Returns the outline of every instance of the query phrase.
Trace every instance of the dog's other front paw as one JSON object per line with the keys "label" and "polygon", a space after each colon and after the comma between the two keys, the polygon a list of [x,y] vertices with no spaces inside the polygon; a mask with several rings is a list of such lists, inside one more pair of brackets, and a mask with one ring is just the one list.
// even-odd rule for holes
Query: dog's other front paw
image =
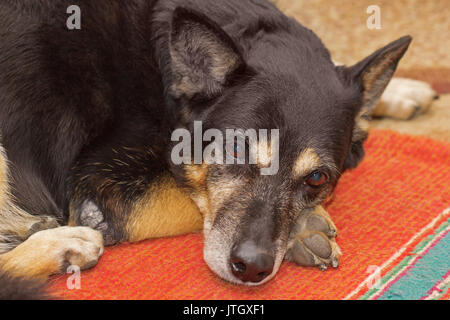
{"label": "dog's other front paw", "polygon": [[105,220],[105,218],[102,212],[94,202],[89,200],[84,200],[78,209],[79,221],[78,225],[89,227],[101,233],[103,237],[105,246],[110,246],[116,244],[117,242],[114,231],[110,228],[108,224]]}
{"label": "dog's other front paw", "polygon": [[301,266],[315,266],[324,271],[330,266],[337,268],[339,264],[339,258],[341,255],[341,251],[335,240],[337,234],[337,230],[334,224],[325,210],[321,205],[315,208],[307,210],[297,219],[296,224],[291,232],[290,237],[286,259],[294,262]]}
{"label": "dog's other front paw", "polygon": [[397,119],[406,120],[410,119],[419,114],[425,113],[429,108],[433,101],[439,97],[429,84],[421,81],[403,78],[393,78],[388,85],[371,115],[380,117],[385,116]]}

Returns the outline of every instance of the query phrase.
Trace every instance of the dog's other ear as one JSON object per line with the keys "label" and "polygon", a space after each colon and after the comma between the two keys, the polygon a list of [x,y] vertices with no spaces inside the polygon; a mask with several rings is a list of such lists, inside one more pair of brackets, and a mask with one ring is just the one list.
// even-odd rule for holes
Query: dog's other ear
{"label": "dog's other ear", "polygon": [[174,12],[173,16],[170,43],[170,48],[172,79],[171,93],[177,98],[183,98],[190,99],[195,96],[199,96],[207,98],[211,98],[219,94],[228,81],[230,76],[243,67],[244,63],[241,55],[236,45],[228,35],[214,22],[202,14],[194,11],[183,8],[177,8]]}
{"label": "dog's other ear", "polygon": [[363,103],[362,108],[368,111],[372,110],[381,96],[392,77],[397,67],[398,63],[405,53],[409,46],[412,39],[410,36],[404,36],[371,54],[371,55],[355,65],[349,68],[352,76],[354,80],[358,81],[362,84],[363,96]]}
{"label": "dog's other ear", "polygon": [[363,144],[368,135],[370,115],[375,106],[391,79],[397,67],[399,61],[403,56],[408,48],[412,38],[409,36],[405,36],[397,40],[378,50],[357,64],[347,69],[348,74],[352,82],[359,83],[363,94],[363,102],[360,110],[355,120],[351,148],[345,162],[345,169],[355,168],[362,159],[364,155]]}

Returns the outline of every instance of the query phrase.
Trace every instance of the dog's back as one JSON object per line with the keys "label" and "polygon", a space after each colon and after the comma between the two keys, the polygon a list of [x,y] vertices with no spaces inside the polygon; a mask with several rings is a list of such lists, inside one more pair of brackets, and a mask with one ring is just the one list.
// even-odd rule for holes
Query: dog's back
{"label": "dog's back", "polygon": [[[69,37],[66,25],[67,13],[70,1],[52,0],[24,1],[6,0],[0,2],[0,126],[1,130],[0,175],[0,270],[6,262],[1,254],[10,251],[37,231],[55,227],[67,219],[63,216],[66,175],[81,149],[102,133],[102,129],[111,124],[112,111],[108,100],[112,89],[107,85],[114,82],[110,77],[121,77],[120,70],[127,69],[123,49],[129,45],[124,34],[129,22],[124,25],[118,21],[119,14],[126,15],[129,7],[118,1],[80,1],[86,13],[83,17],[83,29]],[[14,272],[0,271],[0,298],[42,298],[42,282],[14,276]],[[106,72],[113,64],[124,67],[111,75]]]}

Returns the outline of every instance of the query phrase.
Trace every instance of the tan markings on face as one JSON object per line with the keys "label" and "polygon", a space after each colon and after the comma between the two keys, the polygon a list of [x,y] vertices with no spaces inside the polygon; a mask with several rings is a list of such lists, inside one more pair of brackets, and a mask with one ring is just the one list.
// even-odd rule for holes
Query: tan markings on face
{"label": "tan markings on face", "polygon": [[308,174],[312,171],[319,166],[320,162],[319,156],[317,154],[313,149],[307,148],[302,151],[294,163],[293,170],[293,174],[294,178],[299,178],[304,176]]}
{"label": "tan markings on face", "polygon": [[187,165],[184,167],[185,173],[185,175],[189,182],[191,186],[196,188],[197,189],[204,188],[206,183],[206,177],[208,170],[208,165],[204,163],[200,165]]}
{"label": "tan markings on face", "polygon": [[172,236],[201,231],[203,223],[202,216],[197,206],[185,191],[178,187],[172,177],[167,176],[152,184],[152,185],[140,201],[134,207],[127,223],[126,229],[128,234],[129,241],[135,242],[150,238]]}
{"label": "tan markings on face", "polygon": [[271,147],[270,142],[264,139],[260,139],[260,140],[257,144],[257,150],[252,151],[257,153],[257,157],[254,157],[257,159],[257,163],[258,167],[263,168],[270,167],[271,165],[272,150]]}
{"label": "tan markings on face", "polygon": [[76,226],[78,225],[76,219],[76,210],[74,205],[72,201],[69,206],[69,218],[67,224],[69,226]]}
{"label": "tan markings on face", "polygon": [[207,192],[204,191],[200,192],[190,193],[190,198],[194,201],[200,211],[201,214],[203,218],[211,212],[210,205]]}
{"label": "tan markings on face", "polygon": [[197,205],[203,217],[210,211],[208,196],[207,193],[206,182],[206,178],[208,170],[208,165],[204,163],[200,165],[186,165],[184,168],[185,172],[185,176],[188,181],[188,183],[192,190],[189,194],[191,198]]}
{"label": "tan markings on face", "polygon": [[9,188],[8,175],[8,171],[7,162],[4,150],[0,145],[0,208],[3,208],[8,198]]}
{"label": "tan markings on face", "polygon": [[244,180],[237,178],[227,178],[221,177],[219,182],[208,184],[208,198],[210,203],[209,207],[210,211],[206,217],[205,215],[205,220],[210,223],[213,221],[218,211],[223,205],[234,193],[242,188],[244,184]]}
{"label": "tan markings on face", "polygon": [[367,137],[370,127],[369,121],[364,117],[367,113],[368,111],[364,109],[360,111],[355,120],[355,127],[353,132],[352,141],[353,142],[358,142],[363,140]]}

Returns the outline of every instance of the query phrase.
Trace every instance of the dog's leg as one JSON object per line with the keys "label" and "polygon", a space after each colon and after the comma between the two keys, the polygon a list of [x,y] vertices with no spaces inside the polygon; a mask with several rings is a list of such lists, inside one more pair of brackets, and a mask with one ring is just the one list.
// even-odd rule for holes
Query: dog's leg
{"label": "dog's leg", "polygon": [[[105,216],[100,208],[92,200],[84,200],[78,211],[72,211],[71,225],[81,225],[88,226],[102,233],[105,239],[105,245],[111,245],[118,242],[136,242],[147,239],[179,235],[201,231],[203,224],[202,216],[197,206],[189,197],[186,193],[177,187],[174,180],[168,177],[167,178],[155,181],[141,197],[135,200],[136,202],[126,209],[128,213],[127,217],[121,221],[116,221],[115,226],[116,230],[120,228],[121,239],[113,238],[115,233],[110,231],[110,224],[106,221]],[[118,207],[124,208],[124,203]]]}
{"label": "dog's leg", "polygon": [[418,114],[425,113],[429,108],[433,101],[438,98],[437,93],[433,90],[429,84],[421,81],[403,78],[393,78],[388,85],[374,109],[371,115],[379,117],[385,116],[397,119],[407,120],[412,118]]}
{"label": "dog's leg", "polygon": [[337,234],[337,230],[329,215],[321,205],[313,209],[305,210],[298,218],[295,226],[291,232],[286,259],[294,262],[301,266],[317,266],[322,270],[326,270],[328,266],[338,267],[341,251],[335,240]]}
{"label": "dog's leg", "polygon": [[48,216],[34,216],[25,211],[15,204],[14,198],[10,191],[9,172],[7,164],[7,158],[2,146],[0,146],[0,254],[9,251],[27,239],[31,235],[41,230],[43,230],[57,227],[58,224],[55,218]]}
{"label": "dog's leg", "polygon": [[33,278],[45,280],[51,275],[56,273],[65,272],[68,266],[74,265],[78,266],[82,270],[95,266],[99,258],[103,252],[103,240],[101,234],[94,230],[84,227],[61,227],[37,232],[31,236],[24,242],[12,250],[4,254],[0,255],[0,266],[3,271],[15,277]]}
{"label": "dog's leg", "polygon": [[203,218],[197,206],[185,192],[178,187],[172,178],[168,177],[158,182],[156,186],[150,188],[141,200],[137,202],[127,222],[126,226],[128,241],[134,242],[152,238],[180,235],[195,232],[201,231],[203,226]]}

